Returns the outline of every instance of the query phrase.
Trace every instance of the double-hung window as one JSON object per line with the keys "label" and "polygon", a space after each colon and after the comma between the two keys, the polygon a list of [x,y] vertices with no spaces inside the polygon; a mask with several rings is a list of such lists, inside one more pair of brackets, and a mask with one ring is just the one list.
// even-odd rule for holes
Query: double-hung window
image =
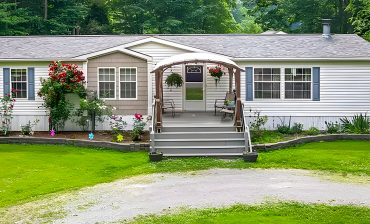
{"label": "double-hung window", "polygon": [[279,68],[255,68],[254,71],[254,98],[257,99],[280,99],[280,93],[281,95],[280,86],[280,77],[281,69]]}
{"label": "double-hung window", "polygon": [[285,68],[285,99],[311,99],[311,85],[312,75],[311,68]]}
{"label": "double-hung window", "polygon": [[27,98],[27,69],[11,69],[11,74],[10,72],[11,77],[10,78],[11,82],[12,96],[14,98],[18,98],[22,99],[23,98]]}
{"label": "double-hung window", "polygon": [[116,75],[116,69],[114,68],[98,68],[98,76],[99,88],[98,90],[99,94],[99,98],[112,99],[116,99],[115,95]]}
{"label": "double-hung window", "polygon": [[126,67],[118,69],[120,70],[120,96],[121,99],[136,99],[137,97],[137,68],[133,68]]}

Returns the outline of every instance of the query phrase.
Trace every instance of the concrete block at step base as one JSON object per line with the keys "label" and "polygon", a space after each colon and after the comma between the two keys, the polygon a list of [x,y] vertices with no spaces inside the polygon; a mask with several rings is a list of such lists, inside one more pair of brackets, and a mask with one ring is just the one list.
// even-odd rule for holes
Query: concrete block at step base
{"label": "concrete block at step base", "polygon": [[152,162],[158,162],[162,160],[163,158],[163,153],[151,152],[147,155],[149,155],[149,160]]}
{"label": "concrete block at step base", "polygon": [[247,152],[243,153],[243,160],[246,162],[256,162],[258,157],[258,153],[256,152]]}

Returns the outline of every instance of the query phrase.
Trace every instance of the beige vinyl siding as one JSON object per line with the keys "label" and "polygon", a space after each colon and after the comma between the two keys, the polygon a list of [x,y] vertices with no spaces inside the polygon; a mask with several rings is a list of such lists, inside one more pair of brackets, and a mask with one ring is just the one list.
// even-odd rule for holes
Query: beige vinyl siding
{"label": "beige vinyl siding", "polygon": [[268,63],[245,62],[239,64],[242,68],[247,67],[257,67],[261,66],[268,67],[274,67],[276,66],[284,68],[295,67],[320,67],[320,101],[313,101],[309,99],[283,99],[285,100],[277,99],[272,100],[266,99],[259,99],[252,101],[245,101],[246,88],[245,77],[245,73],[242,73],[242,98],[245,104],[246,110],[259,110],[263,115],[274,116],[298,116],[306,117],[321,116],[334,117],[351,116],[358,113],[363,113],[370,112],[370,62],[318,62],[290,63],[284,62],[278,63],[274,62]]}
{"label": "beige vinyl siding", "polygon": [[[106,99],[106,103],[117,108],[116,114],[123,115],[131,115],[137,113],[148,114],[148,70],[147,61],[131,56],[121,53],[118,52],[98,57],[88,60],[87,71],[88,75],[87,80],[87,89],[97,91],[98,89],[98,77],[97,73],[99,67],[111,67],[116,68],[116,86],[115,95],[116,99]],[[137,68],[137,99],[120,99],[119,68],[123,67],[133,67]]]}
{"label": "beige vinyl siding", "polygon": [[[157,43],[150,42],[131,47],[130,49],[150,56],[153,58],[153,66],[162,60],[171,56],[184,53],[189,53],[189,51]],[[167,87],[165,83],[163,83],[164,90],[163,88],[164,99],[173,99],[175,103],[176,110],[182,110],[183,102],[183,88],[173,88],[171,89]],[[183,65],[178,65],[171,68],[172,69],[168,69],[164,72],[163,81],[173,72],[180,73],[184,78],[183,71]],[[155,92],[155,77],[153,73],[149,73],[152,75],[152,93],[154,98]],[[150,102],[150,106],[151,104],[153,102]]]}

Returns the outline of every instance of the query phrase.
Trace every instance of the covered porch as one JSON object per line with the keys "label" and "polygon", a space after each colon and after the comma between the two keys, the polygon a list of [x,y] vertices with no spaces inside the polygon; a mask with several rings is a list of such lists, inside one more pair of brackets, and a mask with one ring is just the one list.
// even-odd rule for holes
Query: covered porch
{"label": "covered porch", "polygon": [[[153,127],[155,132],[161,132],[162,127],[168,125],[186,123],[187,125],[201,123],[217,125],[231,125],[240,130],[243,125],[241,95],[241,71],[243,71],[236,63],[225,57],[219,55],[207,53],[186,53],[184,54],[176,55],[163,60],[156,65],[152,72],[155,76],[154,88],[155,88],[152,114],[153,118]],[[180,66],[183,68],[181,74],[184,80],[184,87],[170,93],[164,84],[164,78],[165,74]],[[225,120],[221,117],[226,114],[219,114],[220,108],[217,108],[217,116],[213,115],[215,98],[218,97],[219,103],[223,103],[223,99],[227,93],[232,93],[235,97],[235,104],[232,109],[234,114],[227,113]],[[202,92],[197,94],[204,94],[203,101],[187,99],[194,96],[193,92],[190,93],[188,86],[195,84],[199,85],[199,83],[189,83],[189,79],[194,79],[194,74],[188,74],[188,70],[193,69],[198,67],[203,69],[198,69],[202,77],[199,81],[203,84]],[[221,86],[214,86],[215,81],[208,73],[207,65],[213,65],[222,66],[225,75],[221,79]],[[166,101],[172,98],[176,98],[176,116],[173,117],[163,113],[166,106]],[[171,111],[165,111],[171,114]],[[173,97],[168,97],[170,95]]]}
{"label": "covered porch", "polygon": [[[252,151],[249,129],[244,121],[243,106],[241,99],[241,69],[236,63],[225,57],[213,54],[199,53],[187,53],[170,57],[158,63],[152,72],[155,73],[155,97],[152,109],[152,119],[150,147],[150,157],[153,161],[157,161],[158,156],[175,157],[203,156],[220,157],[244,157],[246,161],[257,159],[257,153]],[[223,118],[220,115],[216,116],[213,108],[209,111],[193,98],[188,102],[191,110],[183,110],[174,114],[170,112],[163,114],[164,98],[163,75],[165,71],[173,66],[180,65],[188,65],[190,64],[194,65],[205,64],[214,64],[225,67],[224,68],[228,74],[228,79],[227,94],[234,93],[233,98],[234,104],[231,113],[232,116]],[[185,72],[185,86],[189,79],[197,84],[202,82],[207,74],[196,67],[192,69],[189,75]],[[194,78],[193,71],[199,75],[204,78]],[[185,94],[186,100],[188,95],[195,96],[190,94]],[[194,86],[199,89],[202,85]],[[203,90],[203,94],[208,92]],[[213,91],[217,91],[216,87]]]}

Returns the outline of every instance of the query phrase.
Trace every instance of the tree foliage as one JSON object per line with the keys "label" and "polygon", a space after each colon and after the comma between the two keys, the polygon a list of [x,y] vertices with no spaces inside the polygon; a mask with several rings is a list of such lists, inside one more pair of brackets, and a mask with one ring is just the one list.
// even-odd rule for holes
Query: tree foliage
{"label": "tree foliage", "polygon": [[352,15],[350,19],[350,21],[353,27],[354,31],[358,34],[362,36],[366,39],[370,41],[370,2],[367,0],[352,0],[349,5],[347,9]]}
{"label": "tree foliage", "polygon": [[57,35],[80,34],[152,34],[159,33],[163,34],[204,33],[259,33],[269,30],[284,31],[290,33],[320,33],[322,29],[321,19],[332,19],[332,32],[337,33],[350,33],[355,32],[370,40],[370,0],[364,0],[1,0],[0,5],[0,35],[41,35],[46,34]]}
{"label": "tree foliage", "polygon": [[322,28],[321,23],[321,19],[332,19],[333,32],[338,33],[346,33],[351,32],[351,27],[349,23],[349,13],[345,10],[349,3],[349,0],[243,0],[244,4],[251,10],[253,16],[255,16],[257,22],[266,30],[271,29],[276,30],[280,30],[291,33],[320,33]]}

